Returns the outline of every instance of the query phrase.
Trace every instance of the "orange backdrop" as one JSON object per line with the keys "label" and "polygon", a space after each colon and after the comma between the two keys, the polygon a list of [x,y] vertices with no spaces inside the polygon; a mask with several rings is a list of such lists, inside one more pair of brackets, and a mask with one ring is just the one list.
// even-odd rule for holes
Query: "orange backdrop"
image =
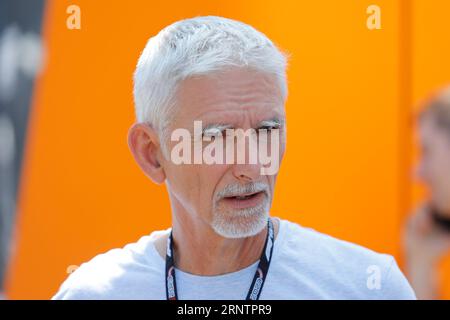
{"label": "orange backdrop", "polygon": [[[393,254],[401,262],[401,225],[415,197],[410,175],[414,149],[411,143],[411,122],[412,104],[433,86],[449,80],[450,70],[450,49],[448,41],[437,42],[450,32],[448,26],[441,24],[450,8],[448,1],[393,0],[313,1],[237,0],[147,1],[58,1],[47,2],[44,32],[47,54],[47,63],[36,87],[20,194],[14,249],[7,280],[7,294],[11,299],[51,298],[67,275],[67,267],[81,263],[104,251],[135,241],[141,236],[170,225],[169,203],[164,187],[154,185],[142,174],[133,160],[126,143],[127,130],[134,120],[132,93],[132,75],[138,57],[148,38],[170,23],[180,19],[200,15],[220,15],[244,21],[264,32],[280,46],[292,54],[288,76],[290,93],[287,105],[288,131],[287,153],[281,169],[272,210],[273,214],[382,252]],[[66,29],[66,7],[75,3],[81,7],[81,30]],[[373,3],[381,7],[382,30],[368,30],[366,8]],[[439,59],[433,56],[439,48]],[[414,10],[420,4],[421,13]],[[443,19],[435,18],[437,12]]]}

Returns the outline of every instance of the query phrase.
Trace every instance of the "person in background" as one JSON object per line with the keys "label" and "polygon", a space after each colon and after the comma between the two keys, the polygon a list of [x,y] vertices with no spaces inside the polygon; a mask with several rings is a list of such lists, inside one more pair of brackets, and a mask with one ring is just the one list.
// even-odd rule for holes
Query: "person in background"
{"label": "person in background", "polygon": [[418,124],[419,140],[421,151],[420,163],[417,169],[417,175],[425,184],[429,192],[429,199],[417,208],[415,213],[409,219],[406,227],[405,238],[405,249],[408,277],[416,293],[418,299],[436,299],[440,298],[438,268],[440,260],[450,253],[450,87],[447,87],[429,100],[420,114]]}

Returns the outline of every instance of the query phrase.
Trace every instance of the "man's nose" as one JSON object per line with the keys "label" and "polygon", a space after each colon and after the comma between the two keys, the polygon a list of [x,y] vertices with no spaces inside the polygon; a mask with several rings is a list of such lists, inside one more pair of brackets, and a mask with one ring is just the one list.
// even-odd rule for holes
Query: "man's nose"
{"label": "man's nose", "polygon": [[250,182],[257,181],[260,179],[260,175],[261,165],[257,164],[234,164],[232,170],[233,174],[235,178],[241,182],[245,182],[246,183]]}
{"label": "man's nose", "polygon": [[262,165],[260,162],[258,151],[258,144],[257,137],[251,135],[250,137],[244,138],[243,136],[239,136],[240,141],[236,146],[236,153],[235,162],[233,165],[233,174],[239,181],[245,182],[256,181],[260,179]]}

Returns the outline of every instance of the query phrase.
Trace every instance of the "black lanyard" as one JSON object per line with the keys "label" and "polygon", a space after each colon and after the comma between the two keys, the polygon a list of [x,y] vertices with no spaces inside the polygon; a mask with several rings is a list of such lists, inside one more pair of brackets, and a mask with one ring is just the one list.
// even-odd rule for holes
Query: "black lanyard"
{"label": "black lanyard", "polygon": [[[269,268],[272,256],[274,240],[274,231],[273,224],[270,218],[268,220],[268,230],[263,250],[260,258],[259,263],[249,290],[247,295],[246,300],[258,300],[262,290]],[[166,272],[165,276],[166,288],[166,298],[169,300],[178,300],[176,285],[175,270],[173,255],[173,236],[171,231],[167,241],[166,264]]]}

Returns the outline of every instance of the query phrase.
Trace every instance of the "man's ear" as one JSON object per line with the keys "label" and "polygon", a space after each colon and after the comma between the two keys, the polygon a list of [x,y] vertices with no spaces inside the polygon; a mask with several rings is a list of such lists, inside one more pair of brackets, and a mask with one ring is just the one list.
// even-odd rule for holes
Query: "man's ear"
{"label": "man's ear", "polygon": [[128,130],[128,145],[137,163],[144,172],[151,180],[157,184],[163,183],[166,177],[164,170],[160,163],[161,155],[162,157],[158,136],[155,130],[151,126],[144,123],[136,123]]}

